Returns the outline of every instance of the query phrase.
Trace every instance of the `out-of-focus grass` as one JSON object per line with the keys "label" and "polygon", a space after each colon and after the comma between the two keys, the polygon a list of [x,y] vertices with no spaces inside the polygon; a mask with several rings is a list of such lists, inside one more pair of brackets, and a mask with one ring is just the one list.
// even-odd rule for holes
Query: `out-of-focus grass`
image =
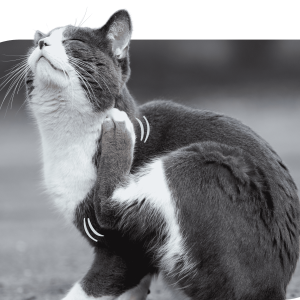
{"label": "out-of-focus grass", "polygon": [[[4,120],[1,114],[0,123],[0,234],[1,238],[0,253],[0,299],[5,300],[48,300],[61,299],[63,294],[87,271],[92,260],[92,251],[76,230],[66,226],[62,216],[53,210],[52,205],[40,186],[40,167],[38,134],[32,122],[21,113],[17,117],[10,111]],[[206,95],[205,99],[201,95],[201,104],[195,99],[191,99],[187,104],[198,108],[219,111],[237,118],[252,128],[270,143],[287,164],[298,186],[300,186],[300,141],[299,137],[300,119],[300,102],[299,93],[289,95],[288,102],[280,102],[281,95],[274,95],[274,99],[269,99],[272,95],[264,95],[261,90],[262,101],[251,95],[246,99],[240,99],[245,91],[236,89],[234,93],[227,93],[225,99],[222,89],[214,94]],[[149,298],[159,300],[174,299],[164,287],[160,280],[152,286]],[[288,289],[288,298],[300,297],[300,265]],[[255,91],[249,94],[255,95]]]}

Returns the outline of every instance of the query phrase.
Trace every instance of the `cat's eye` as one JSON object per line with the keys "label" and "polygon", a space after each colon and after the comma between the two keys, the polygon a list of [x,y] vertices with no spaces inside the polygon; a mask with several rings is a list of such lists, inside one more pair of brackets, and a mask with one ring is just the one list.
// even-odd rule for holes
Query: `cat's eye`
{"label": "cat's eye", "polygon": [[85,43],[85,42],[79,39],[68,39],[61,42],[64,43],[70,41],[78,41],[84,43]]}

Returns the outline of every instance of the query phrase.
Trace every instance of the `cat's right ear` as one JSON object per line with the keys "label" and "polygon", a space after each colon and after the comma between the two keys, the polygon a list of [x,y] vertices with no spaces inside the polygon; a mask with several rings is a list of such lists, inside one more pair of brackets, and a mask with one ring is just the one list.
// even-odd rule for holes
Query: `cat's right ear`
{"label": "cat's right ear", "polygon": [[39,31],[36,31],[34,37],[34,44],[37,45],[38,45],[39,40],[41,40],[41,39],[46,37],[46,34],[43,33]]}
{"label": "cat's right ear", "polygon": [[132,27],[131,20],[129,14],[126,10],[120,10],[113,14],[107,22],[101,29],[109,43],[113,54],[117,59],[122,59],[126,57],[128,52],[130,40],[131,39]]}

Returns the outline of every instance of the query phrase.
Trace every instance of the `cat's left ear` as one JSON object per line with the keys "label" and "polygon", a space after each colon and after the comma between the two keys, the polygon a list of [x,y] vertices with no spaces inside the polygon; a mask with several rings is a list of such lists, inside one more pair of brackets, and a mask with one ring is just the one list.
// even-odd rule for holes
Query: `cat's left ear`
{"label": "cat's left ear", "polygon": [[107,23],[102,27],[102,29],[108,40],[111,47],[112,53],[119,59],[123,59],[127,54],[129,46],[132,31],[132,27],[131,20],[129,14],[126,10],[118,10],[115,14],[111,16]]}

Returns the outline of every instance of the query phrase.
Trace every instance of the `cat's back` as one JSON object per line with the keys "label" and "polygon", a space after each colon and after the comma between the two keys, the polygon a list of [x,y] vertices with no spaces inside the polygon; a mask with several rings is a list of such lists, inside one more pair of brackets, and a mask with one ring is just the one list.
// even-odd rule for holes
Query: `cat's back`
{"label": "cat's back", "polygon": [[282,176],[287,180],[291,181],[291,185],[295,190],[296,188],[286,167],[281,159],[268,143],[250,128],[234,118],[218,113],[210,111],[195,109],[169,101],[151,101],[139,107],[140,117],[145,116],[150,124],[150,132],[149,137],[146,143],[137,143],[138,151],[145,152],[158,152],[165,153],[196,142],[214,142],[240,148],[243,151],[248,153],[251,157],[259,162],[268,169],[274,169],[275,175]]}
{"label": "cat's back", "polygon": [[151,134],[149,138],[159,139],[163,139],[168,142],[175,139],[175,143],[180,144],[188,144],[192,141],[213,141],[233,146],[238,146],[252,154],[254,154],[259,158],[264,154],[279,157],[265,140],[264,140],[250,128],[238,120],[220,113],[205,110],[195,109],[169,101],[160,101],[156,100],[140,106],[140,116],[146,116],[150,124],[151,130]]}
{"label": "cat's back", "polygon": [[[235,158],[248,162],[262,182],[263,192],[267,193],[273,206],[274,216],[281,218],[283,214],[290,213],[298,216],[299,221],[300,206],[296,186],[287,168],[281,159],[268,143],[247,126],[235,119],[219,113],[194,109],[168,101],[153,101],[141,106],[140,107],[140,118],[145,115],[150,125],[150,133],[147,142],[137,141],[136,146],[134,168],[144,163],[144,157],[148,157],[153,158],[187,146],[194,143],[214,143],[215,147],[215,151],[219,152],[223,155],[227,155],[222,152],[225,146],[233,149],[230,155]],[[210,149],[210,147],[205,147],[202,149]],[[300,224],[297,225],[300,232]]]}

